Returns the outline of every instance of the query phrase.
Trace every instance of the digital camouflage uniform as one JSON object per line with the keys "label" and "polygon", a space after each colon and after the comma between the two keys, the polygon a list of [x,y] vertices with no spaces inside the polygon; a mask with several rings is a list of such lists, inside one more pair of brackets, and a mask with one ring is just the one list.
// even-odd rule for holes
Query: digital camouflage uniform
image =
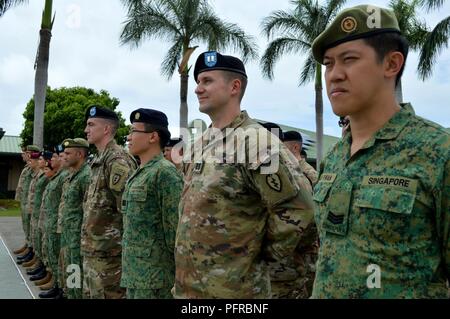
{"label": "digital camouflage uniform", "polygon": [[49,181],[43,195],[43,198],[41,206],[41,213],[44,217],[42,222],[43,224],[42,249],[43,255],[43,261],[47,268],[52,273],[54,278],[58,278],[58,261],[60,250],[60,235],[56,233],[57,220],[58,216],[58,209],[62,193],[62,187],[68,174],[68,170],[59,170]]}
{"label": "digital camouflage uniform", "polygon": [[121,270],[122,236],[123,226],[121,208],[121,198],[126,181],[136,168],[136,162],[126,151],[113,140],[106,147],[104,151],[97,155],[91,163],[91,169],[90,184],[83,204],[84,210],[81,238],[81,248],[83,259],[84,275],[83,298],[101,299],[120,298],[124,298],[124,289],[120,287]]}
{"label": "digital camouflage uniform", "polygon": [[28,221],[28,230],[27,234],[26,234],[29,239],[30,246],[34,245],[33,244],[32,231],[32,227],[31,218],[33,210],[34,203],[34,199],[36,188],[36,184],[38,180],[39,176],[39,170],[35,171],[32,171],[30,177],[29,190],[27,194],[23,194],[26,196],[26,210]]}
{"label": "digital camouflage uniform", "polygon": [[320,247],[313,293],[313,298],[448,298],[446,285],[450,272],[449,230],[450,222],[450,134],[436,124],[415,116],[410,105],[403,105],[401,111],[396,114],[354,155],[350,157],[352,137],[349,132],[333,148],[322,162],[319,181],[315,188],[314,199],[317,205],[315,214],[320,236]]}
{"label": "digital camouflage uniform", "polygon": [[[176,265],[176,278],[173,293],[176,298],[271,298],[271,286],[267,261],[278,261],[292,255],[300,240],[309,240],[303,236],[312,227],[313,217],[311,195],[297,185],[292,169],[286,164],[287,156],[284,148],[267,152],[271,147],[261,151],[259,161],[248,160],[241,164],[227,158],[225,163],[212,163],[211,159],[223,160],[224,154],[212,154],[211,150],[224,141],[220,139],[212,139],[211,142],[206,139],[202,161],[186,165],[185,184],[180,205],[180,220],[177,232],[175,257]],[[248,159],[266,131],[262,126],[248,117],[244,110],[227,128],[239,128],[256,132],[258,140],[254,143],[246,143],[247,139],[238,137],[238,150],[243,151]],[[270,174],[263,174],[262,170],[279,159],[279,166]],[[231,142],[237,131],[228,131],[224,127],[225,138]]]}
{"label": "digital camouflage uniform", "polygon": [[42,196],[45,190],[45,188],[48,183],[48,179],[45,175],[41,170],[37,176],[34,192],[31,217],[31,236],[32,244],[36,254],[40,258],[42,258],[42,233],[39,227],[40,209],[42,201]]}
{"label": "digital camouflage uniform", "polygon": [[[60,246],[59,269],[62,286],[68,299],[82,299],[82,287],[76,288],[68,287],[67,282],[68,277],[74,272],[66,267],[70,265],[75,265],[79,266],[81,276],[83,273],[83,265],[80,248],[81,232],[81,227],[83,216],[83,211],[82,202],[89,184],[89,178],[90,170],[88,164],[84,163],[79,170],[69,173],[66,179],[63,189],[62,200],[64,204],[61,211],[61,227]],[[80,279],[80,285],[82,285],[82,276]]]}
{"label": "digital camouflage uniform", "polygon": [[318,180],[318,175],[317,171],[304,159],[302,158],[298,161],[301,169],[304,174],[310,182],[313,187],[314,187]]}
{"label": "digital camouflage uniform", "polygon": [[176,230],[178,222],[178,206],[183,184],[182,178],[173,164],[165,159],[162,155],[158,155],[132,175],[128,181],[122,197],[123,229],[124,227],[122,246],[122,273],[121,286],[127,288],[127,299],[164,299],[172,298],[171,289],[174,283],[175,275],[174,247]]}
{"label": "digital camouflage uniform", "polygon": [[[304,237],[308,237],[308,240],[303,240],[299,242],[294,252],[294,254],[275,262],[268,262],[270,273],[272,292],[272,299],[305,299],[310,297],[312,292],[312,286],[315,275],[315,262],[317,261],[318,245],[318,241],[317,228],[315,226],[308,229],[309,234],[304,234]],[[290,161],[290,167],[294,172],[294,176],[297,183],[300,187],[305,190],[312,196],[312,187],[311,182],[305,175],[299,162],[291,152],[286,149],[286,154]],[[280,147],[285,148],[283,144]]]}
{"label": "digital camouflage uniform", "polygon": [[22,225],[26,239],[26,243],[31,246],[30,237],[29,239],[30,216],[27,211],[27,200],[29,191],[29,187],[33,176],[33,171],[30,166],[26,165],[22,171],[19,180],[18,186],[16,190],[15,199],[16,201],[20,201],[21,215],[22,221]]}

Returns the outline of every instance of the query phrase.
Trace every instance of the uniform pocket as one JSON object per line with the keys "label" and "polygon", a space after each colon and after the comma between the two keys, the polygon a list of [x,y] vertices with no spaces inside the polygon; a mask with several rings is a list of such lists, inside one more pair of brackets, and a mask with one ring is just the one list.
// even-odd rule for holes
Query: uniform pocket
{"label": "uniform pocket", "polygon": [[411,214],[414,206],[416,196],[416,192],[410,192],[397,188],[389,188],[373,187],[363,186],[360,191],[355,201],[355,206],[369,209],[373,209],[390,212],[398,214]]}
{"label": "uniform pocket", "polygon": [[331,233],[342,236],[346,235],[348,231],[349,217],[350,205],[352,197],[352,192],[353,186],[352,182],[344,180],[337,180],[333,185],[327,203],[323,220],[322,221],[322,229],[329,233]]}

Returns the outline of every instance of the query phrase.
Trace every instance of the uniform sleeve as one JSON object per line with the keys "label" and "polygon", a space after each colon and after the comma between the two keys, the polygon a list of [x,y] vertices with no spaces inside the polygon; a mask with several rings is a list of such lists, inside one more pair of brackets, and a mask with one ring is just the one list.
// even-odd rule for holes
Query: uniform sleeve
{"label": "uniform sleeve", "polygon": [[295,179],[295,172],[289,169],[281,155],[276,154],[280,159],[277,172],[272,174],[262,174],[260,169],[251,172],[253,183],[255,188],[260,195],[262,200],[267,206],[269,213],[264,251],[267,260],[279,260],[293,253],[300,240],[305,245],[310,245],[306,241],[313,240],[309,234],[313,225],[313,206],[311,193],[307,190],[300,187]]}
{"label": "uniform sleeve", "polygon": [[121,208],[121,199],[125,186],[127,180],[133,173],[134,169],[131,165],[126,159],[122,158],[116,158],[110,161],[109,170],[109,176],[105,176],[108,182],[108,188],[110,189],[116,200],[116,206],[119,211]]}
{"label": "uniform sleeve", "polygon": [[23,184],[25,176],[27,173],[28,172],[26,168],[24,169],[23,169],[19,178],[19,179],[15,194],[15,200],[20,202],[22,194],[23,190]]}
{"label": "uniform sleeve", "polygon": [[183,186],[183,182],[181,177],[174,167],[162,169],[159,174],[157,187],[158,191],[158,200],[162,217],[164,236],[167,249],[171,252],[174,253],[176,231],[178,224],[178,207]]}

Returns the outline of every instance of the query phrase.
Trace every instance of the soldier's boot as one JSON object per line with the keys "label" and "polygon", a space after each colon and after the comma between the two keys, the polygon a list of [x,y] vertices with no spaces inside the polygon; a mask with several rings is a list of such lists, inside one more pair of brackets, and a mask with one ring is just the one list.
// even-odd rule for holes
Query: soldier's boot
{"label": "soldier's boot", "polygon": [[63,297],[62,290],[56,285],[49,290],[44,292],[39,293],[39,297],[43,299],[64,299]]}
{"label": "soldier's boot", "polygon": [[30,260],[25,262],[25,260],[22,264],[23,267],[28,268],[33,268],[39,264],[39,260],[37,256],[36,255]]}
{"label": "soldier's boot", "polygon": [[40,265],[36,267],[31,269],[27,270],[27,275],[33,276],[42,271],[44,266],[42,265]]}
{"label": "soldier's boot", "polygon": [[44,270],[39,273],[35,275],[30,277],[30,281],[39,281],[45,278],[46,278],[47,274],[47,272],[44,267]]}
{"label": "soldier's boot", "polygon": [[24,253],[27,249],[28,247],[29,246],[25,243],[22,247],[13,251],[14,254],[17,255]]}
{"label": "soldier's boot", "polygon": [[47,283],[40,286],[39,285],[39,289],[43,291],[47,291],[53,289],[55,285],[55,282],[53,276],[50,281]]}
{"label": "soldier's boot", "polygon": [[39,286],[44,285],[48,283],[52,280],[52,274],[49,272],[47,272],[44,278],[35,281],[35,286]]}
{"label": "soldier's boot", "polygon": [[32,252],[32,248],[31,247],[27,247],[24,251],[18,254],[17,253],[17,257],[18,259],[23,258],[27,255],[31,253]]}

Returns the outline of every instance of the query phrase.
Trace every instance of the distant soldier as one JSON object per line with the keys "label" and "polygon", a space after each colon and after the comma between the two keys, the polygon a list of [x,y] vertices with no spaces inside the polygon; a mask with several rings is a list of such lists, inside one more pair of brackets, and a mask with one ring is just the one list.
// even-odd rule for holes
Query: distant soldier
{"label": "distant soldier", "polygon": [[[180,138],[171,138],[167,143],[167,144],[164,148],[164,156],[168,161],[172,162],[180,173],[182,172],[182,167],[183,147],[182,149],[183,144],[183,140]],[[174,151],[173,147],[176,147],[176,153],[171,153]]]}
{"label": "distant soldier", "polygon": [[24,245],[20,248],[14,251],[13,254],[26,256],[31,250],[29,246],[31,246],[28,236],[29,220],[30,222],[29,216],[26,211],[26,205],[30,182],[31,182],[33,171],[29,163],[30,159],[30,154],[32,151],[39,152],[39,148],[33,145],[29,145],[22,151],[22,158],[26,165],[25,166],[21,173],[15,195],[15,200],[20,202],[22,225],[25,236],[25,241]]}
{"label": "distant soldier", "polygon": [[[29,211],[31,215],[30,228],[30,236],[35,253],[35,261],[32,265],[28,264],[24,264],[25,267],[29,267],[33,268],[29,270],[35,274],[31,274],[30,281],[38,281],[43,279],[48,276],[45,265],[42,262],[42,243],[41,239],[42,235],[38,225],[39,221],[42,198],[45,188],[48,182],[48,179],[45,175],[44,171],[46,160],[51,159],[52,154],[47,151],[41,151],[38,163],[38,173],[35,178],[34,183],[35,181],[33,192],[30,192],[29,201]],[[42,269],[39,273],[35,273],[36,267],[37,266]]]}
{"label": "distant soldier", "polygon": [[114,137],[119,126],[119,119],[116,113],[108,109],[96,106],[87,108],[86,118],[87,124],[85,131],[89,143],[95,145],[99,154],[94,158],[91,164],[91,174],[90,183],[84,203],[84,214],[81,237],[81,248],[83,259],[83,272],[84,276],[83,291],[83,298],[108,299],[124,298],[125,290],[120,287],[121,270],[122,236],[123,227],[122,214],[120,210],[123,191],[127,180],[137,167],[135,160],[121,147],[116,144]]}
{"label": "distant soldier", "polygon": [[288,131],[284,133],[283,138],[283,142],[288,149],[292,152],[298,161],[301,169],[305,176],[307,177],[313,187],[317,182],[318,178],[318,174],[316,170],[308,163],[302,158],[301,153],[303,146],[303,140],[302,136],[299,132],[295,131]]}
{"label": "distant soldier", "polygon": [[124,225],[122,261],[122,273],[121,286],[127,288],[127,299],[166,299],[173,298],[170,291],[173,286],[175,277],[174,247],[176,230],[178,222],[178,206],[183,184],[182,178],[173,165],[163,157],[162,151],[170,137],[167,118],[164,113],[150,109],[139,109],[131,113],[130,119],[132,127],[128,136],[129,148],[132,155],[139,157],[141,163],[140,167],[127,182],[123,196],[122,205],[122,210],[124,218]]}
{"label": "distant soldier", "polygon": [[450,134],[441,126],[415,115],[411,105],[398,103],[395,92],[403,72],[408,53],[408,43],[401,33],[395,13],[391,10],[367,4],[344,9],[313,42],[312,49],[315,60],[325,66],[325,80],[328,95],[334,114],[350,119],[351,129],[345,131],[344,136],[329,152],[321,164],[319,181],[315,187],[314,200],[316,204],[315,218],[319,229],[320,246],[312,298],[389,298],[448,299],[448,284],[450,273]]}
{"label": "distant soldier", "polygon": [[[293,170],[286,164],[288,160],[279,140],[271,138],[265,129],[239,108],[247,83],[245,68],[241,60],[212,51],[200,54],[195,66],[194,77],[197,83],[196,93],[200,104],[200,111],[209,115],[213,122],[202,138],[203,152],[194,157],[194,162],[185,164],[185,184],[180,205],[180,220],[177,231],[175,256],[176,266],[176,278],[173,293],[175,298],[271,298],[271,288],[268,261],[277,261],[293,254],[297,245],[312,226],[313,217],[311,195],[296,183]],[[243,132],[249,133],[257,140],[249,143]],[[258,156],[252,158],[251,154],[257,155],[258,144],[262,145]],[[233,148],[234,140],[239,145]],[[244,157],[242,161],[235,159]]]}
{"label": "distant soldier", "polygon": [[[68,175],[63,186],[62,202],[64,203],[61,207],[60,228],[61,234],[59,263],[59,272],[61,287],[64,291],[64,295],[69,299],[82,299],[83,267],[80,245],[81,247],[81,227],[83,219],[83,209],[82,202],[89,186],[90,170],[86,161],[88,154],[89,145],[87,141],[81,138],[67,139],[63,142],[65,155],[64,160],[69,171]],[[68,280],[69,276],[74,273],[74,281]],[[77,279],[76,274],[80,275]]]}
{"label": "distant soldier", "polygon": [[45,173],[50,180],[45,190],[41,207],[41,212],[44,216],[43,225],[43,235],[42,239],[43,243],[43,255],[44,263],[47,268],[47,272],[51,274],[51,281],[39,288],[42,290],[48,290],[39,294],[39,298],[54,298],[59,295],[58,282],[58,262],[60,251],[60,236],[57,232],[58,209],[61,201],[63,185],[68,175],[68,171],[62,165],[60,158],[60,153],[63,152],[63,147],[59,144],[55,149],[51,160],[45,169]]}

